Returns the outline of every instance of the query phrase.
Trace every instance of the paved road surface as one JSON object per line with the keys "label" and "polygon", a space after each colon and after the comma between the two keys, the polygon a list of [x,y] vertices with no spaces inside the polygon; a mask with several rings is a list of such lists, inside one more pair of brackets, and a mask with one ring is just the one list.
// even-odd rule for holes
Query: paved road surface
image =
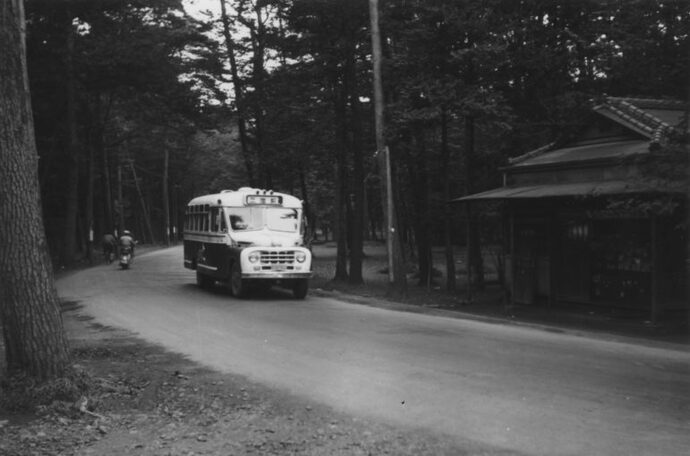
{"label": "paved road surface", "polygon": [[196,287],[193,272],[183,269],[181,246],[140,255],[130,271],[121,271],[105,265],[76,273],[57,281],[61,297],[85,304],[83,312],[92,316],[101,324],[128,329],[151,341],[187,355],[205,365],[329,404],[343,411],[404,426],[412,426],[440,432],[452,439],[477,441],[487,445],[537,455],[686,455],[690,446],[690,355],[686,351],[601,340],[528,328],[393,311],[312,296],[303,301],[292,300],[289,294],[276,293],[249,300],[238,300],[221,291],[205,291]]}

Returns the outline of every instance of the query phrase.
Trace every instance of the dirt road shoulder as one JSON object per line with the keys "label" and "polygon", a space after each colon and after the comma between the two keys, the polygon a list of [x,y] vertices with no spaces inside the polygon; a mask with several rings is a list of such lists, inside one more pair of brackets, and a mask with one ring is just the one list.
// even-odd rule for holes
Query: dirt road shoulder
{"label": "dirt road shoulder", "polygon": [[308,400],[253,384],[240,377],[215,372],[117,329],[100,326],[81,314],[77,304],[66,305],[63,314],[75,364],[89,376],[92,387],[78,404],[56,402],[33,413],[19,414],[0,409],[0,454],[7,455],[111,455],[134,454],[150,455],[253,454],[354,455],[383,454],[410,455],[435,454],[511,454],[500,450],[481,448],[470,442],[459,447],[457,441],[408,429],[402,429],[346,415]]}

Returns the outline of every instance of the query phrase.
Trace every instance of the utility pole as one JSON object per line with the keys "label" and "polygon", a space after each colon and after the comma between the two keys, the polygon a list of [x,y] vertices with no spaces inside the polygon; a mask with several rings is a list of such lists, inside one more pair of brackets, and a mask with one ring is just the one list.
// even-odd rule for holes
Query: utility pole
{"label": "utility pole", "polygon": [[379,22],[379,11],[378,0],[369,0],[369,7],[371,26],[373,77],[373,85],[375,117],[376,144],[382,183],[385,187],[384,205],[386,217],[386,236],[388,260],[389,292],[395,292],[406,296],[406,278],[401,257],[401,248],[398,231],[396,229],[396,221],[393,197],[392,180],[390,157],[390,152],[385,142],[384,108],[381,64],[382,56]]}

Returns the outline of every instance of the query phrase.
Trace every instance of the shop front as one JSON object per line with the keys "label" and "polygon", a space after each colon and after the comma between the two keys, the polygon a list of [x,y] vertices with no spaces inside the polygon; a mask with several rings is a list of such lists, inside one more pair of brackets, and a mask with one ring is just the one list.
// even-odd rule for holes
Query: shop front
{"label": "shop front", "polygon": [[[503,187],[460,198],[454,201],[478,206],[483,201],[500,201],[503,212],[506,289],[510,303],[521,305],[583,305],[623,309],[649,314],[653,321],[661,315],[688,311],[687,268],[687,193],[652,183],[638,166],[638,159],[653,160],[661,132],[672,129],[671,119],[682,119],[682,105],[654,100],[637,100],[634,107],[628,99],[607,99],[608,107],[598,107],[597,112],[606,114],[587,129],[579,139],[559,146],[555,143],[511,160],[511,164],[503,169]],[[640,115],[640,106],[653,106],[652,114]],[[667,203],[664,210],[658,210],[656,202],[662,200]],[[612,114],[627,109],[626,116]]]}

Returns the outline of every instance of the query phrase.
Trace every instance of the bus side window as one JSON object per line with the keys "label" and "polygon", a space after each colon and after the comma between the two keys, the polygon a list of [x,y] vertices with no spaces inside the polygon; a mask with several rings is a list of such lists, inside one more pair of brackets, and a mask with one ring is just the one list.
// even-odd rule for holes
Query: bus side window
{"label": "bus side window", "polygon": [[210,229],[211,232],[218,232],[220,224],[219,223],[219,208],[217,207],[212,207],[210,210],[210,220],[211,224]]}
{"label": "bus side window", "polygon": [[220,231],[223,232],[227,232],[227,227],[225,218],[225,214],[223,210],[221,209],[219,212],[218,217],[220,221]]}

